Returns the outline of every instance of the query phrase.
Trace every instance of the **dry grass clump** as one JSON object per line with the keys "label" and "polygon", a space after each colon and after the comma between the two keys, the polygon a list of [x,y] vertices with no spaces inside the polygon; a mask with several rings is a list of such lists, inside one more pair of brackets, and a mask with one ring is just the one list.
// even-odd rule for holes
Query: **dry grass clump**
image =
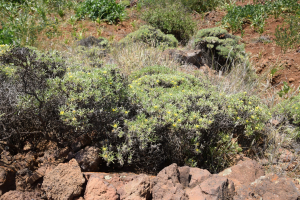
{"label": "dry grass clump", "polygon": [[151,47],[145,44],[141,43],[133,43],[122,47],[118,45],[113,45],[111,52],[111,57],[112,63],[117,65],[117,66],[124,74],[128,75],[135,71],[143,68],[149,66],[154,66],[156,65],[163,66],[174,69],[178,68],[181,64],[175,60],[171,58],[167,54],[163,54],[163,51],[157,48]]}

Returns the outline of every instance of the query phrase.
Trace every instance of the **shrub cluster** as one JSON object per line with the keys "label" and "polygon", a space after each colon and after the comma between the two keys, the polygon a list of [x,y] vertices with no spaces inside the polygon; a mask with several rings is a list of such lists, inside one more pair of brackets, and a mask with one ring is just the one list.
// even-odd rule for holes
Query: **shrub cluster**
{"label": "shrub cluster", "polygon": [[176,38],[173,35],[167,34],[162,33],[160,30],[150,26],[146,25],[139,27],[139,30],[136,31],[129,34],[119,42],[123,44],[134,42],[142,42],[150,45],[156,47],[164,48],[169,47],[176,47],[178,46],[178,42]]}
{"label": "shrub cluster", "polygon": [[115,0],[86,0],[81,3],[76,10],[76,16],[80,18],[88,17],[89,18],[95,21],[97,18],[100,19],[104,20],[110,23],[115,23],[120,20],[122,21],[125,15],[125,8],[122,4],[117,4]]}
{"label": "shrub cluster", "polygon": [[142,19],[149,23],[152,26],[159,29],[163,32],[167,34],[172,34],[179,40],[186,41],[193,35],[196,28],[196,23],[193,19],[191,15],[186,9],[180,2],[165,2],[159,1],[148,8],[142,15]]}
{"label": "shrub cluster", "polygon": [[0,55],[1,66],[0,71],[0,126],[1,138],[12,142],[21,141],[21,133],[55,133],[57,137],[64,137],[70,140],[80,134],[93,132],[95,136],[95,142],[99,141],[102,148],[101,157],[109,164],[114,164],[118,166],[137,166],[142,169],[151,172],[159,170],[171,162],[193,166],[201,166],[216,171],[221,169],[227,165],[230,157],[242,150],[239,144],[240,140],[259,138],[263,132],[265,123],[270,117],[269,111],[258,98],[242,93],[231,95],[221,94],[204,78],[200,79],[162,66],[147,67],[133,73],[127,79],[114,67],[66,66],[64,59],[58,56],[56,52],[45,54],[26,48],[13,48]]}
{"label": "shrub cluster", "polygon": [[224,29],[218,27],[213,28],[203,29],[199,31],[195,37],[194,42],[194,48],[202,50],[208,54],[206,57],[209,60],[207,61],[209,65],[213,65],[215,69],[220,69],[226,66],[230,66],[234,62],[240,62],[245,61],[245,55],[246,57],[244,46],[243,44],[239,44],[239,38],[235,36],[230,34]]}

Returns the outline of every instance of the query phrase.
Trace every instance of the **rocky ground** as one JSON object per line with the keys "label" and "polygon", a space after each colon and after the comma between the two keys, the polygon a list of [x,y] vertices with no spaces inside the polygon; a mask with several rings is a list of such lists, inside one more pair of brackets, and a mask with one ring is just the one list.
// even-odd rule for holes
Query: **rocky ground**
{"label": "rocky ground", "polygon": [[0,181],[0,200],[35,199],[84,199],[88,200],[119,199],[145,200],[154,199],[225,199],[276,199],[281,200],[286,199],[295,200],[300,198],[300,190],[299,180],[295,178],[290,178],[286,175],[297,168],[298,159],[297,154],[281,148],[279,158],[272,163],[263,159],[258,162],[246,157],[240,156],[235,160],[236,164],[228,168],[217,174],[212,174],[208,171],[203,169],[173,164],[160,171],[156,176],[144,174],[137,174],[125,172],[117,172],[105,173],[103,169],[99,167],[102,161],[98,155],[100,150],[95,146],[84,146],[89,143],[87,140],[81,139],[70,148],[59,148],[52,142],[45,143],[45,148],[43,153],[37,153],[36,149],[32,149],[32,144],[28,143],[24,148],[25,153],[12,156],[8,151],[3,150],[1,154]]}

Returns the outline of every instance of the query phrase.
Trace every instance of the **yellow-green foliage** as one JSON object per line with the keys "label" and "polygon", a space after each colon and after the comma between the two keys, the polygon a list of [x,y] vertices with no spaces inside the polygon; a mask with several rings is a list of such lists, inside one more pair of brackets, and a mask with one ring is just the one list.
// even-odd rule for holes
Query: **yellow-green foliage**
{"label": "yellow-green foliage", "polygon": [[[130,96],[134,104],[139,105],[139,109],[135,110],[137,114],[134,118],[125,120],[123,126],[116,125],[113,132],[125,141],[118,149],[116,157],[121,165],[125,162],[124,158],[128,158],[127,162],[136,162],[131,158],[156,166],[165,160],[180,163],[193,161],[203,165],[203,160],[207,161],[205,165],[212,169],[221,168],[227,165],[226,158],[227,153],[236,154],[241,150],[233,136],[251,137],[263,131],[265,122],[270,118],[270,114],[265,106],[261,105],[260,101],[256,97],[250,96],[244,93],[231,96],[227,96],[224,94],[218,94],[209,82],[195,78],[194,76],[181,73],[159,66],[143,68],[140,72],[132,74],[132,81],[129,87]],[[210,158],[213,162],[206,160]]]}
{"label": "yellow-green foliage", "polygon": [[118,107],[121,102],[126,103],[126,86],[124,86],[123,79],[114,68],[92,68],[89,70],[80,70],[66,73],[66,75],[62,78],[57,78],[52,80],[49,93],[54,94],[58,92],[65,93],[60,97],[65,99],[64,103],[59,106],[61,120],[65,123],[82,129],[86,128],[94,123],[94,122],[88,117],[97,113],[98,117],[106,114],[106,118],[112,115],[111,117],[118,115],[123,110]]}
{"label": "yellow-green foliage", "polygon": [[135,42],[143,42],[152,46],[157,47],[165,48],[168,47],[176,47],[178,46],[178,42],[176,38],[173,35],[167,34],[162,33],[160,30],[153,27],[151,26],[145,25],[141,27],[136,31],[127,35],[125,38],[120,41],[121,45],[123,42],[123,44]]}

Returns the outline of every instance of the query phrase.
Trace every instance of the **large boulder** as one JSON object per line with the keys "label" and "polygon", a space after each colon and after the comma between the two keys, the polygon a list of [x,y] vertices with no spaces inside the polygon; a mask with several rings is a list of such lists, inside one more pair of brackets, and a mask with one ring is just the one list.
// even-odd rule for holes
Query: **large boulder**
{"label": "large boulder", "polygon": [[204,181],[212,176],[212,175],[209,171],[204,169],[196,168],[192,167],[194,168],[190,168],[190,178],[189,187],[192,188]]}
{"label": "large boulder", "polygon": [[101,159],[99,155],[100,151],[100,149],[95,147],[89,147],[89,146],[81,150],[75,154],[75,158],[81,168],[82,171],[87,172],[95,172],[99,170],[99,167]]}
{"label": "large boulder", "polygon": [[168,166],[158,173],[157,177],[152,180],[152,196],[153,200],[158,200],[177,199],[185,200],[189,199],[185,193],[183,185],[182,185],[179,180],[180,175],[177,164],[173,164],[169,166]]}
{"label": "large boulder", "polygon": [[189,198],[189,200],[199,200],[203,199],[203,200],[207,199],[214,200],[223,200],[232,199],[235,193],[234,183],[226,178],[225,177],[221,177],[217,175],[212,175],[212,176],[193,188],[191,189],[187,189],[186,192]]}
{"label": "large boulder", "polygon": [[23,192],[15,190],[12,190],[6,193],[2,196],[1,195],[0,200],[42,200],[42,199],[39,194],[32,192]]}
{"label": "large boulder", "polygon": [[145,175],[139,175],[133,180],[129,182],[119,189],[118,192],[120,195],[120,199],[123,200],[146,200],[150,199],[151,196],[150,191],[150,180],[149,176]]}
{"label": "large boulder", "polygon": [[87,184],[85,192],[84,197],[85,200],[119,200],[119,196],[115,187],[109,183],[102,179],[98,176],[94,176],[92,175],[89,179]]}
{"label": "large boulder", "polygon": [[83,189],[83,184],[85,183],[85,179],[82,174],[79,166],[76,160],[72,159],[69,163],[64,163],[60,164],[51,171],[47,173],[46,172],[42,186],[42,190],[45,192],[48,199],[68,199],[72,200],[75,197],[80,196],[81,193]]}
{"label": "large boulder", "polygon": [[282,177],[278,177],[280,176],[270,174],[266,176],[262,176],[251,183],[243,185],[238,189],[236,190],[237,194],[234,199],[237,200],[242,200],[246,199],[259,200],[261,199],[266,200],[296,200],[300,199],[300,193],[293,182],[290,178]]}
{"label": "large boulder", "polygon": [[241,185],[248,184],[254,181],[260,177],[265,175],[265,173],[261,165],[255,161],[248,159],[250,160],[240,161],[236,164],[238,165],[231,166],[233,167],[228,168],[218,174],[221,176],[223,176],[228,178],[234,182],[235,186],[237,188],[241,186]]}

